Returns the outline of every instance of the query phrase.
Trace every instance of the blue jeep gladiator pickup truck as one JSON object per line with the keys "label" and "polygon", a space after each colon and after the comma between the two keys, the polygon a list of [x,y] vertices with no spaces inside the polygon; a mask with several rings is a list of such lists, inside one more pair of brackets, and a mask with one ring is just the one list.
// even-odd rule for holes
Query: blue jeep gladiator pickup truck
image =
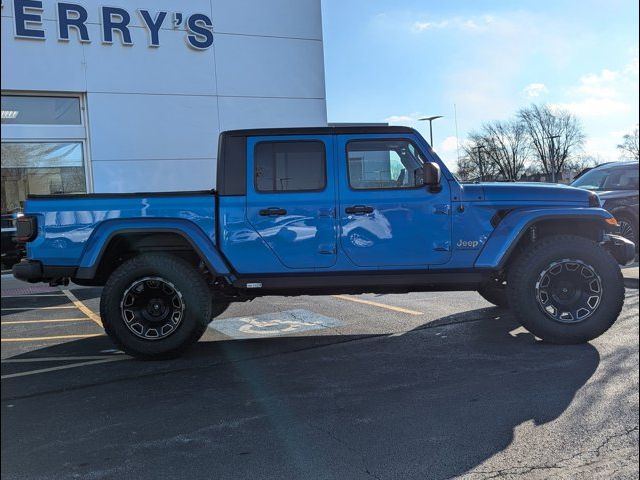
{"label": "blue jeep gladiator pickup truck", "polygon": [[623,305],[624,287],[619,265],[633,260],[635,244],[615,234],[618,228],[615,218],[601,207],[596,193],[570,187],[536,184],[460,184],[417,131],[404,127],[327,127],[230,131],[220,134],[216,190],[199,192],[31,196],[17,224],[17,238],[27,244],[27,258],[12,268],[16,277],[33,283],[103,285],[100,313],[106,331],[121,350],[142,358],[164,358],[177,355],[202,336],[208,323],[226,309],[230,302],[250,300],[258,296],[347,293],[476,290],[495,305],[509,307],[528,330],[550,343],[586,343],[606,331],[615,321]]}

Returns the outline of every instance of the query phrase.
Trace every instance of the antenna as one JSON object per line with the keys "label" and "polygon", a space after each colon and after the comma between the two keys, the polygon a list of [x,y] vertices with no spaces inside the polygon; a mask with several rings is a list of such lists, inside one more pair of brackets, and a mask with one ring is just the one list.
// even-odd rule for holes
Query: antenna
{"label": "antenna", "polygon": [[455,125],[456,141],[457,157],[458,163],[460,160],[459,139],[458,129],[457,110],[455,102],[453,105],[454,107],[454,117]]}

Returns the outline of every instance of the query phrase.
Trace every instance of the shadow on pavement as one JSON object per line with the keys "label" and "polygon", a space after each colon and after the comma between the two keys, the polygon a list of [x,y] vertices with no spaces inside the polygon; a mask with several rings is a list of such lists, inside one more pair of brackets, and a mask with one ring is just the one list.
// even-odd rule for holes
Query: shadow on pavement
{"label": "shadow on pavement", "polygon": [[[510,318],[465,321],[465,315],[448,317],[442,326],[431,324],[399,336],[313,336],[199,343],[186,357],[170,362],[125,361],[3,381],[2,478],[67,478],[73,476],[97,478],[302,478],[306,479],[411,478],[450,478],[470,470],[510,445],[516,426],[528,421],[544,425],[562,414],[599,365],[600,355],[592,345],[556,346],[542,344],[526,333],[512,334],[517,325]],[[41,357],[101,347],[109,343],[104,339],[89,339],[38,351]],[[499,309],[482,309],[495,316]]]}

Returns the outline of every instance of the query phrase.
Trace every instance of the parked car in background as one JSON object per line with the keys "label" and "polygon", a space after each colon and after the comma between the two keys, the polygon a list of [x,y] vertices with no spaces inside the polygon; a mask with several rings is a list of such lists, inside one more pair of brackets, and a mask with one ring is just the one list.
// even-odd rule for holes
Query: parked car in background
{"label": "parked car in background", "polygon": [[6,269],[10,268],[24,256],[25,252],[24,244],[20,244],[15,241],[15,236],[16,230],[15,221],[18,214],[12,213],[11,213],[1,215],[1,257],[2,269]]}
{"label": "parked car in background", "polygon": [[602,207],[612,213],[618,221],[620,226],[620,234],[638,245],[639,234],[638,230],[639,208],[639,161],[627,161],[623,162],[613,162],[604,164],[584,172],[575,179],[572,186],[597,192],[601,201]]}

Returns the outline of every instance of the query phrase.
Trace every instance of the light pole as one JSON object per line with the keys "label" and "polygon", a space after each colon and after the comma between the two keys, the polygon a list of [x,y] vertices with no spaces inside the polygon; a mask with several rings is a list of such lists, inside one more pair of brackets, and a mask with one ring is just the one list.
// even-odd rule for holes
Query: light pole
{"label": "light pole", "polygon": [[545,137],[545,138],[550,141],[550,163],[552,172],[552,183],[556,183],[556,175],[555,156],[554,139],[560,138],[560,135],[551,135],[547,137]]}
{"label": "light pole", "polygon": [[438,116],[425,117],[417,119],[420,121],[428,121],[429,123],[430,137],[430,144],[433,149],[433,139],[432,122],[437,119],[442,118],[444,117],[440,115],[436,115]]}
{"label": "light pole", "polygon": [[478,151],[477,152],[479,168],[480,182],[484,182],[484,173],[483,160],[481,152],[485,147],[484,145],[479,145],[473,148]]}

